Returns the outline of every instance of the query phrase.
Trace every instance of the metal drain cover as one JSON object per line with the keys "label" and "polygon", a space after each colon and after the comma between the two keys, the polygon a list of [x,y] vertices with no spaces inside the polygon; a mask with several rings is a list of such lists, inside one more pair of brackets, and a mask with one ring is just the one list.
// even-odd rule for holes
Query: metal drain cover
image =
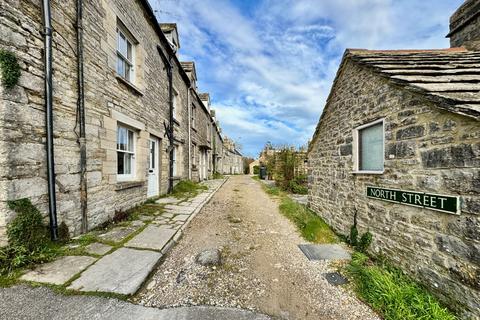
{"label": "metal drain cover", "polygon": [[351,260],[351,255],[343,247],[337,244],[301,244],[297,245],[309,260]]}
{"label": "metal drain cover", "polygon": [[348,280],[339,273],[337,272],[329,272],[331,273],[327,273],[323,274],[327,281],[331,284],[335,286],[342,285],[348,283]]}

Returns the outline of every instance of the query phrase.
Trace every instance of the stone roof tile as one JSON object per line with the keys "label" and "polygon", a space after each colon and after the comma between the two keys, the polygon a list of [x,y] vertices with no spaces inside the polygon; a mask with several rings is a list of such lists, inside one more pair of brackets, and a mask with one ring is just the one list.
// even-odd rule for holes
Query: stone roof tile
{"label": "stone roof tile", "polygon": [[449,111],[465,115],[480,120],[480,51],[469,51],[464,48],[448,48],[450,49],[426,50],[375,50],[353,49],[347,50],[346,58],[367,67],[397,83],[422,94],[434,101],[439,102],[439,106]]}

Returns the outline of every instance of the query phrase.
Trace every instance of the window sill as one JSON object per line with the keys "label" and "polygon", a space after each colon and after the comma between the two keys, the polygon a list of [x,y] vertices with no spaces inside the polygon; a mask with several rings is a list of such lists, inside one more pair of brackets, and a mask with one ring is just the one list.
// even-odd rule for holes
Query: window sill
{"label": "window sill", "polygon": [[115,191],[119,191],[128,189],[132,188],[141,187],[145,185],[144,181],[123,181],[121,182],[117,182],[117,184],[115,186]]}
{"label": "window sill", "polygon": [[380,171],[352,171],[352,174],[359,174],[357,175],[365,174],[376,175],[380,175],[384,174],[384,170]]}
{"label": "window sill", "polygon": [[142,91],[137,87],[133,84],[117,74],[116,77],[117,81],[123,84],[129,88],[132,91],[136,94],[140,96],[142,96],[144,95]]}

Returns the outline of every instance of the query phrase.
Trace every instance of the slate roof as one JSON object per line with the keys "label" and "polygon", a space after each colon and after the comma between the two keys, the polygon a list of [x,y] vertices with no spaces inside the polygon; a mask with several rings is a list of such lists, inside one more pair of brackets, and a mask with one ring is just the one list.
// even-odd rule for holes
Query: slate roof
{"label": "slate roof", "polygon": [[160,27],[163,32],[169,32],[175,30],[177,28],[177,24],[175,23],[159,23]]}
{"label": "slate roof", "polygon": [[181,65],[184,70],[188,72],[189,71],[195,70],[194,69],[194,62],[190,61],[184,61],[180,62]]}
{"label": "slate roof", "polygon": [[200,93],[198,94],[201,100],[208,100],[210,98],[209,93]]}
{"label": "slate roof", "polygon": [[480,120],[480,51],[469,51],[463,48],[449,48],[451,49],[431,50],[374,50],[352,49],[347,50],[345,55],[344,60],[350,59],[357,63],[370,68],[377,73],[406,88],[417,92],[436,103],[438,107],[444,109]]}

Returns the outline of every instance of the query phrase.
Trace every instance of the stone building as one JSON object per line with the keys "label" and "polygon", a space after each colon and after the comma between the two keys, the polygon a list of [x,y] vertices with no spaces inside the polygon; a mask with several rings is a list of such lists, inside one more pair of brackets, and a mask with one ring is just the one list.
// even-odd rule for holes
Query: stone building
{"label": "stone building", "polygon": [[480,57],[480,53],[471,44],[478,43],[480,6],[478,1],[468,1],[453,15],[450,35],[453,46],[466,46],[440,50],[375,51],[371,50],[346,50],[331,91],[308,150],[309,182],[308,206],[325,219],[338,232],[347,236],[356,219],[360,233],[369,231],[374,235],[370,253],[385,256],[427,286],[446,303],[466,318],[480,318]]}
{"label": "stone building", "polygon": [[[45,118],[48,95],[44,89],[45,64],[44,48],[45,21],[40,0],[2,0],[0,49],[7,50],[17,55],[21,70],[21,76],[17,85],[11,89],[0,88],[0,241],[4,243],[6,226],[15,214],[7,208],[7,200],[28,198],[44,213],[53,212],[49,204],[56,197],[55,209],[59,222],[66,222],[72,234],[78,234],[94,227],[113,217],[116,212],[125,210],[154,197],[168,192],[172,184],[182,179],[191,178],[194,164],[198,170],[202,168],[201,156],[192,157],[191,143],[196,143],[199,154],[211,149],[208,133],[211,129],[212,119],[208,110],[197,94],[195,67],[188,69],[178,60],[179,38],[175,24],[158,24],[152,9],[146,0],[111,0],[85,1],[83,5],[83,28],[77,28],[78,11],[74,0],[51,1],[52,40],[53,134],[55,176],[48,174],[45,148],[48,138]],[[79,122],[82,118],[80,110],[85,110],[85,134],[82,138]],[[86,164],[81,164],[81,144],[86,145]],[[54,176],[53,192],[49,192],[47,180],[49,176]],[[77,37],[81,33],[84,43],[77,48]],[[83,62],[83,73],[76,67],[79,61]],[[79,74],[83,74],[83,86],[79,84]],[[209,176],[203,171],[199,177],[204,179]],[[83,100],[85,108],[79,109]]]}
{"label": "stone building", "polygon": [[212,154],[212,166],[213,172],[223,173],[223,165],[224,143],[223,138],[221,132],[220,124],[216,117],[215,110],[211,110],[212,120],[212,149],[213,147]]}
{"label": "stone building", "polygon": [[227,137],[223,138],[224,143],[223,158],[222,164],[223,169],[222,174],[243,174],[243,157],[241,153],[237,149],[235,142]]}

